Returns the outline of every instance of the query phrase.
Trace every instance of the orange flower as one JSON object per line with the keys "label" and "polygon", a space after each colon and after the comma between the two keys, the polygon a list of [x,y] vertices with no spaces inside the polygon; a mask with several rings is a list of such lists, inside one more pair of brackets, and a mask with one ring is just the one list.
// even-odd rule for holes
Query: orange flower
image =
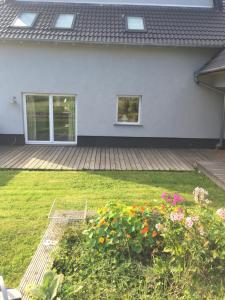
{"label": "orange flower", "polygon": [[148,233],[149,229],[149,227],[145,227],[141,230],[141,234],[143,234],[143,235],[147,233]]}
{"label": "orange flower", "polygon": [[143,207],[141,207],[140,210],[143,214],[145,210],[145,208]]}
{"label": "orange flower", "polygon": [[155,230],[154,232],[153,230],[152,235],[153,238],[157,236],[158,234]]}
{"label": "orange flower", "polygon": [[104,218],[100,220],[99,223],[100,226],[106,223]]}
{"label": "orange flower", "polygon": [[161,205],[161,210],[164,210],[166,208],[164,204]]}
{"label": "orange flower", "polygon": [[127,234],[127,237],[128,239],[132,237],[131,236],[130,234]]}

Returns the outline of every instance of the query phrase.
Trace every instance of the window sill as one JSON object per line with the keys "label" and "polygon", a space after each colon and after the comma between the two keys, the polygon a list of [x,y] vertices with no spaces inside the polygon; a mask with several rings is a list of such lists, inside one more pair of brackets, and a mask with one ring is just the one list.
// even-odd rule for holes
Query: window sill
{"label": "window sill", "polygon": [[143,125],[142,124],[138,124],[137,122],[137,124],[133,123],[114,123],[114,126],[132,126],[143,127]]}

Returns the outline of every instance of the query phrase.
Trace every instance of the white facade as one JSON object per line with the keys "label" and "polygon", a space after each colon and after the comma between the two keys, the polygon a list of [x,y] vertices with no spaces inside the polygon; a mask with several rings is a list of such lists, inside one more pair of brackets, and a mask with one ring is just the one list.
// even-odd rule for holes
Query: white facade
{"label": "white facade", "polygon": [[[6,42],[0,44],[0,134],[24,134],[23,93],[65,94],[76,95],[77,105],[77,136],[144,137],[181,138],[194,138],[217,139],[219,135],[222,115],[223,97],[216,93],[198,85],[194,81],[194,72],[206,62],[216,50],[189,48],[131,47],[111,46],[80,46],[30,43]],[[117,105],[117,95],[140,95],[142,99],[140,115],[141,121],[139,125],[116,125]],[[12,103],[12,99],[16,99],[16,103]]]}

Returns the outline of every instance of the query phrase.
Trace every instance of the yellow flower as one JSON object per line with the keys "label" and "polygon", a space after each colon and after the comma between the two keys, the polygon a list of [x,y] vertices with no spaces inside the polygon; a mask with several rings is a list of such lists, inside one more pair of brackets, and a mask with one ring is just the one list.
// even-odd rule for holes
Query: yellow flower
{"label": "yellow flower", "polygon": [[147,220],[145,218],[144,223],[144,227],[147,227],[149,225]]}
{"label": "yellow flower", "polygon": [[104,218],[99,221],[99,225],[101,226],[106,223]]}
{"label": "yellow flower", "polygon": [[102,244],[106,241],[105,240],[104,237],[100,237],[99,239],[99,243]]}

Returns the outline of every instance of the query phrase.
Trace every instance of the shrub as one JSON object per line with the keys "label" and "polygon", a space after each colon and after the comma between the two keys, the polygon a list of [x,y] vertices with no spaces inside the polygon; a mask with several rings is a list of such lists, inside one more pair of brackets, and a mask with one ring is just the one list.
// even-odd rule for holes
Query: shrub
{"label": "shrub", "polygon": [[65,277],[65,282],[61,293],[62,299],[178,299],[222,299],[224,294],[225,274],[225,211],[222,207],[216,212],[208,207],[209,201],[205,199],[206,191],[199,187],[194,193],[197,206],[192,209],[184,205],[185,200],[178,194],[171,195],[163,192],[162,198],[166,201],[163,205],[152,207],[128,206],[117,203],[111,203],[104,208],[99,210],[98,216],[88,223],[83,233],[72,230],[66,236],[59,254],[56,259],[54,265],[58,273],[63,273]]}
{"label": "shrub", "polygon": [[90,246],[102,252],[109,251],[111,254],[121,258],[125,258],[128,256],[144,259],[149,258],[158,247],[160,247],[160,240],[162,239],[158,233],[157,228],[157,224],[162,222],[163,218],[163,207],[153,209],[149,209],[145,207],[131,206],[127,206],[123,204],[118,204],[112,203],[99,211],[99,215],[96,219],[92,220],[89,228],[84,232],[88,237],[88,242]]}

